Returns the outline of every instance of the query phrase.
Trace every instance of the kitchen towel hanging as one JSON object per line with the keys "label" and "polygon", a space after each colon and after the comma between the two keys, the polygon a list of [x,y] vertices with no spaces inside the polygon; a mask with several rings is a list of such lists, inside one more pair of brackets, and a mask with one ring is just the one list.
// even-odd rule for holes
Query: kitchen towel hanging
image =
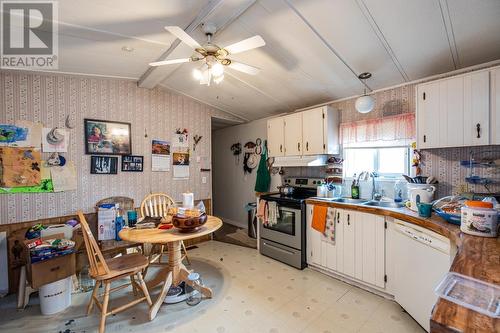
{"label": "kitchen towel hanging", "polygon": [[328,207],[324,206],[315,205],[313,209],[313,217],[311,225],[311,227],[321,233],[324,233],[325,231],[326,226],[327,208]]}
{"label": "kitchen towel hanging", "polygon": [[326,218],[326,222],[324,236],[326,241],[333,244],[335,243],[335,225],[336,219],[339,216],[335,208],[329,207],[328,206]]}
{"label": "kitchen towel hanging", "polygon": [[257,192],[268,192],[270,186],[271,178],[267,164],[267,139],[264,142],[264,147],[262,148],[262,152],[260,158],[260,162],[257,171],[256,182],[254,190]]}

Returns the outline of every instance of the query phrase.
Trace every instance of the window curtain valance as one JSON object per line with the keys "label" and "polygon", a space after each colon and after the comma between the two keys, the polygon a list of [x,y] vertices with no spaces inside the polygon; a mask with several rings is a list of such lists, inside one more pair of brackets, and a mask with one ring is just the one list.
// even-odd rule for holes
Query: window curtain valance
{"label": "window curtain valance", "polygon": [[408,145],[415,140],[416,134],[415,113],[406,113],[399,115],[381,118],[358,121],[340,124],[340,140],[344,147],[354,147],[381,146]]}

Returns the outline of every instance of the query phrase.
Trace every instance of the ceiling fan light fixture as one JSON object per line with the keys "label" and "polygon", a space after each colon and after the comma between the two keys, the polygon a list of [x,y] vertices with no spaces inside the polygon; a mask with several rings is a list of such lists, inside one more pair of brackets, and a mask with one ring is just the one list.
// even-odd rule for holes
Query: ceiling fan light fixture
{"label": "ceiling fan light fixture", "polygon": [[214,77],[213,81],[217,84],[218,84],[222,82],[224,78],[224,75],[223,74],[216,77]]}
{"label": "ceiling fan light fixture", "polygon": [[213,65],[212,65],[211,69],[210,69],[213,75],[216,77],[220,76],[224,74],[224,69],[223,65],[218,62],[217,62]]}
{"label": "ceiling fan light fixture", "polygon": [[193,70],[193,75],[194,79],[199,81],[200,79],[201,81],[202,75],[203,77],[201,70],[197,68],[196,68],[194,69]]}

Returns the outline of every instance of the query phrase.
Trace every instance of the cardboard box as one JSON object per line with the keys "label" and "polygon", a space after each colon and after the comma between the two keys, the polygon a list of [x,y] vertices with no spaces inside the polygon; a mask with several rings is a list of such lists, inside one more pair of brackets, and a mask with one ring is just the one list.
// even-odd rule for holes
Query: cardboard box
{"label": "cardboard box", "polygon": [[76,262],[75,253],[49,259],[35,263],[28,263],[27,268],[31,286],[36,289],[43,285],[63,279],[75,274]]}

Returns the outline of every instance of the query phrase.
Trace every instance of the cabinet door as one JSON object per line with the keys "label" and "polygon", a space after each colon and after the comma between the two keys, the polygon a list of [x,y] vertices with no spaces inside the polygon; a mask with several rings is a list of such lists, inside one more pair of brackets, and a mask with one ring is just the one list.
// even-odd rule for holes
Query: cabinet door
{"label": "cabinet door", "polygon": [[325,240],[323,243],[324,253],[325,253],[324,262],[326,267],[330,269],[335,271],[339,271],[337,259],[337,253],[339,244],[342,244],[343,231],[341,231],[342,227],[341,218],[342,209],[335,209],[335,242],[333,243]]}
{"label": "cabinet door", "polygon": [[383,288],[385,287],[385,218],[382,216],[364,213],[359,213],[357,222],[362,224],[362,260],[362,280],[373,285]]}
{"label": "cabinet door", "polygon": [[312,264],[321,265],[321,247],[322,243],[321,234],[317,231],[311,227],[314,205],[307,205],[306,211],[306,215],[307,245],[307,260],[308,264]]}
{"label": "cabinet door", "polygon": [[491,143],[496,145],[500,144],[500,67],[491,71],[491,81],[492,85],[491,90],[491,99],[492,103],[491,110],[491,125],[490,127],[492,132],[491,135]]}
{"label": "cabinet door", "polygon": [[276,156],[284,156],[284,121],[282,116],[277,118],[272,118],[267,121],[267,136],[268,144],[269,156],[273,157]]}
{"label": "cabinet door", "polygon": [[343,221],[343,269],[342,273],[349,276],[354,277],[355,275],[355,246],[356,242],[355,237],[355,219],[356,213],[348,210],[344,212]]}
{"label": "cabinet door", "polygon": [[460,129],[464,128],[464,80],[462,76],[445,80],[439,82],[439,116],[439,147],[458,147],[464,145],[463,134]]}
{"label": "cabinet door", "polygon": [[482,72],[474,73],[464,76],[464,143],[466,146],[481,145],[489,145],[489,71],[483,71]]}
{"label": "cabinet door", "polygon": [[296,113],[290,115],[284,116],[285,128],[284,126],[285,134],[285,141],[284,150],[285,156],[297,156],[302,155],[302,113]]}
{"label": "cabinet door", "polygon": [[303,149],[303,155],[308,155],[325,154],[324,132],[323,134],[324,128],[323,124],[324,120],[324,108],[321,107],[306,111],[302,112],[302,141],[304,146]]}
{"label": "cabinet door", "polygon": [[417,130],[418,140],[417,138],[418,148],[431,148],[439,146],[439,108],[440,102],[439,95],[440,91],[439,82],[436,82],[418,86],[417,93]]}
{"label": "cabinet door", "polygon": [[335,233],[335,262],[332,266],[333,257],[329,262],[329,266],[327,267],[342,273],[344,270],[344,222],[345,210],[341,210],[337,209],[337,221]]}

